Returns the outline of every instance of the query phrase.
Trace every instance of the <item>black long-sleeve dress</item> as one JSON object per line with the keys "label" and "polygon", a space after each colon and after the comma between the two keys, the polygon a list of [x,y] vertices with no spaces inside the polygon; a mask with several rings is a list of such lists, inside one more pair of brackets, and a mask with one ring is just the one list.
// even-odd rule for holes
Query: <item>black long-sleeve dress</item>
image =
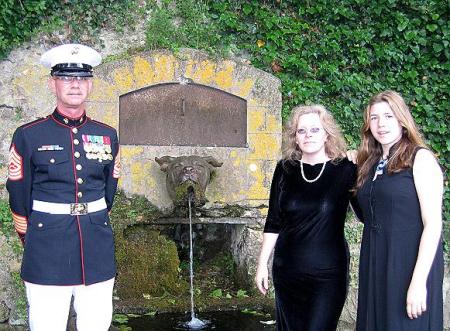
{"label": "black long-sleeve dress", "polygon": [[[299,162],[280,161],[277,165],[273,177],[270,196],[268,216],[266,222],[264,232],[279,234],[275,247],[273,263],[273,279],[276,299],[277,319],[277,330],[305,331],[335,330],[345,301],[348,284],[348,266],[349,256],[348,247],[344,237],[344,224],[351,194],[349,190],[353,187],[356,176],[356,167],[349,160],[345,159],[337,163],[328,161],[322,174],[317,181],[309,183],[302,178]],[[303,164],[305,177],[310,180],[316,178],[322,168],[323,163],[313,165]]]}
{"label": "black long-sleeve dress", "polygon": [[443,273],[443,251],[441,242],[438,246],[427,281],[427,311],[418,318],[412,320],[408,318],[406,311],[406,297],[417,258],[423,227],[419,202],[414,183],[412,168],[390,175],[386,174],[378,175],[376,180],[372,181],[374,170],[369,174],[368,179],[356,194],[363,214],[364,226],[360,259],[357,331],[443,331],[443,295],[442,291]]}

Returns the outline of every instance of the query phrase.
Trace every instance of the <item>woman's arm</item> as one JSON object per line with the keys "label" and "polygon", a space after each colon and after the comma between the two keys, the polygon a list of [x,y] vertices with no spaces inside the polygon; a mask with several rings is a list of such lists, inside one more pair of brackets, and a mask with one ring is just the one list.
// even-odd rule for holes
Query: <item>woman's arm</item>
{"label": "woman's arm", "polygon": [[413,171],[414,181],[420,205],[423,226],[418,255],[411,281],[407,294],[407,311],[408,317],[412,319],[418,317],[427,309],[426,305],[427,293],[426,284],[429,272],[434,259],[437,248],[440,241],[442,228],[442,209],[443,187],[443,174],[436,160],[430,151],[422,149],[417,152],[413,167]]}
{"label": "woman's arm", "polygon": [[255,279],[256,284],[260,292],[264,295],[266,295],[268,288],[268,261],[275,245],[278,237],[278,233],[264,233],[262,245],[258,261],[257,270],[256,274]]}
{"label": "woman's arm", "polygon": [[282,179],[283,169],[282,163],[281,161],[277,163],[272,180],[269,201],[269,205],[267,217],[264,229],[263,240],[257,267],[255,278],[256,284],[260,292],[264,295],[267,293],[268,287],[268,261],[276,243],[281,226],[281,213],[279,204],[280,184]]}

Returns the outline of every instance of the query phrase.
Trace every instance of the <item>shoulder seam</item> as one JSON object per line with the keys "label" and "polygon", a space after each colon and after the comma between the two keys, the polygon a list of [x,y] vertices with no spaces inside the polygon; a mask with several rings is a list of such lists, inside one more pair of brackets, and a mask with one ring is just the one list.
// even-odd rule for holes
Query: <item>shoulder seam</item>
{"label": "shoulder seam", "polygon": [[95,123],[100,125],[111,129],[116,130],[115,128],[109,125],[102,122],[100,122],[89,117],[88,116],[88,120],[89,120]]}
{"label": "shoulder seam", "polygon": [[48,115],[47,117],[40,119],[38,119],[32,122],[25,124],[22,126],[20,127],[23,129],[27,129],[33,126],[48,120],[49,119]]}

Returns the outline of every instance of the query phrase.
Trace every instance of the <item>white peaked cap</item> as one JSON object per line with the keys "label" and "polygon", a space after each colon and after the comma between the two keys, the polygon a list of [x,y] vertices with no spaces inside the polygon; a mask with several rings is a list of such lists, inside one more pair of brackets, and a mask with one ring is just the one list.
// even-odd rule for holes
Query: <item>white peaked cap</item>
{"label": "white peaked cap", "polygon": [[74,64],[88,65],[89,66],[94,67],[100,64],[102,59],[100,54],[92,48],[84,45],[78,44],[65,44],[53,48],[44,53],[41,57],[40,62],[43,65],[48,68],[52,68],[56,65],[69,63]]}

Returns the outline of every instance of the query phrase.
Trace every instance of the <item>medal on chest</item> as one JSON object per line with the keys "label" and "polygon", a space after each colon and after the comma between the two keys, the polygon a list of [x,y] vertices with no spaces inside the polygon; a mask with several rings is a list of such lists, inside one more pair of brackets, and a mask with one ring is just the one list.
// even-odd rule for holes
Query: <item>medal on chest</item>
{"label": "medal on chest", "polygon": [[98,160],[98,162],[102,162],[108,160],[112,160],[113,158],[112,154],[111,141],[109,136],[86,135],[82,135],[83,144],[83,148],[86,153],[86,158],[93,160]]}

